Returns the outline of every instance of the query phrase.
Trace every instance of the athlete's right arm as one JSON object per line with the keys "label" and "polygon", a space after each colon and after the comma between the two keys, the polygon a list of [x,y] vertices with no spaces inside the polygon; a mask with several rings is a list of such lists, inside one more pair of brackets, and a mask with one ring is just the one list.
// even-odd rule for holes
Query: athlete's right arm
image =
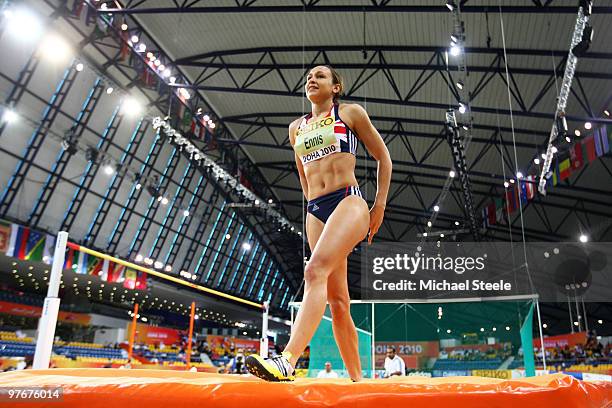
{"label": "athlete's right arm", "polygon": [[[294,152],[294,157],[298,171],[299,178],[301,186],[303,190],[304,195],[308,201],[308,184],[304,172],[303,166],[301,161],[299,157]],[[295,138],[299,121],[299,119],[289,124],[289,134],[290,142],[292,146],[295,144]]]}

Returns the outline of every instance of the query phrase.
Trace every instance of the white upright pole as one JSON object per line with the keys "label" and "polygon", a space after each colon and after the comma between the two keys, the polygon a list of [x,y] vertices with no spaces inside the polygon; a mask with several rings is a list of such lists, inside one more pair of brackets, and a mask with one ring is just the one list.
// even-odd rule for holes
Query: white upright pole
{"label": "white upright pole", "polygon": [[375,378],[376,368],[375,363],[376,365],[375,355],[376,351],[375,336],[375,304],[373,301],[371,304],[371,327],[372,355],[372,362],[371,360],[372,368],[372,374],[371,378],[373,379]]}
{"label": "white upright pole", "polygon": [[543,334],[542,329],[542,324],[539,305],[539,300],[536,299],[535,302],[536,302],[536,306],[538,321],[539,328],[540,342],[542,355],[543,367],[545,371],[547,370],[546,361],[545,346]]}
{"label": "white upright pole", "polygon": [[35,351],[33,363],[33,369],[48,369],[50,360],[60,303],[60,299],[58,296],[66,247],[68,236],[68,232],[58,232],[55,248],[47,296],[44,301],[41,318],[39,320]]}
{"label": "white upright pole", "polygon": [[263,310],[262,329],[260,341],[260,356],[264,358],[268,358],[268,338],[267,334],[268,330],[268,323],[269,305],[269,301],[263,302]]}

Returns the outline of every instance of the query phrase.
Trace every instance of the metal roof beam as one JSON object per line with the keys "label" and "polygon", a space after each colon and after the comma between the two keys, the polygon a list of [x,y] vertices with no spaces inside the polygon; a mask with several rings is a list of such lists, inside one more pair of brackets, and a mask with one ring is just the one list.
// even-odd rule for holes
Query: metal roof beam
{"label": "metal roof beam", "polygon": [[[389,5],[387,1],[376,5],[357,5],[353,3],[329,5],[299,2],[294,5],[272,6],[255,6],[256,1],[245,3],[236,2],[235,6],[200,6],[197,1],[187,4],[174,1],[170,2],[165,6],[147,7],[145,1],[140,2],[131,2],[123,8],[109,7],[103,11],[112,14],[128,14],[132,15],[145,14],[170,14],[174,13],[189,14],[222,14],[245,13],[359,13],[367,12],[371,13],[375,12],[392,13],[440,13],[447,14],[450,10],[444,5],[432,5],[428,3],[421,5]],[[542,7],[533,5],[531,6],[503,6],[503,12],[507,14],[576,14],[576,6],[552,6]],[[492,5],[464,6],[460,9],[462,13],[484,13],[498,8],[497,3]],[[592,8],[594,14],[612,14],[612,7],[602,6],[597,6]]]}
{"label": "metal roof beam", "polygon": [[[333,67],[337,69],[349,69],[390,70],[421,71],[457,71],[457,66],[449,66],[447,70],[446,65],[440,64],[406,64],[390,63],[386,64],[382,63],[338,63],[332,62]],[[176,63],[181,66],[198,67],[209,69],[237,69],[284,70],[302,70],[303,64],[287,63],[272,64],[268,63],[258,64],[256,62],[250,63],[223,63],[200,61],[202,62],[193,62],[189,61]],[[524,68],[512,67],[511,74],[519,74],[545,76],[550,76],[552,71],[548,69]],[[599,79],[612,80],[612,73],[606,72],[599,72],[577,71],[575,75],[584,78]],[[505,73],[504,68],[495,66],[470,66],[469,69],[471,73],[477,72],[482,73]]]}
{"label": "metal roof beam", "polygon": [[[252,89],[211,86],[184,84],[176,84],[171,86],[179,88],[188,88],[202,91],[224,93],[231,93],[270,96],[297,97],[302,98],[304,94],[295,92],[289,92],[281,90]],[[428,109],[437,109],[445,112],[448,108],[448,104],[417,101],[407,101],[396,99],[376,98],[370,96],[367,100],[369,104],[374,104],[403,106],[407,106]],[[513,110],[512,113],[515,117],[524,117],[545,119],[553,121],[554,117],[554,113]],[[510,111],[506,109],[499,109],[482,106],[471,106],[471,111],[479,113],[510,115]],[[581,117],[570,115],[565,117],[569,121],[575,121],[582,122],[589,121],[593,123],[612,124],[612,119]],[[354,96],[345,96],[342,100],[354,102],[363,102],[365,98]]]}
{"label": "metal roof beam", "polygon": [[[399,52],[403,53],[412,52],[424,53],[431,52],[435,52],[444,54],[449,49],[447,47],[433,46],[378,45],[309,45],[305,46],[282,46],[258,47],[238,49],[213,51],[175,59],[175,64],[181,65],[207,58],[226,56],[251,54],[267,52],[271,53],[286,52],[294,52],[298,53],[307,52],[357,52],[362,53],[364,50],[370,52]],[[567,50],[533,49],[511,48],[506,48],[506,55],[539,56],[549,58],[552,56],[562,58],[567,56]],[[487,54],[503,57],[504,53],[503,48],[471,47],[466,47],[464,51],[467,54]],[[612,52],[593,52],[589,51],[582,59],[597,59],[608,60],[612,58]]]}

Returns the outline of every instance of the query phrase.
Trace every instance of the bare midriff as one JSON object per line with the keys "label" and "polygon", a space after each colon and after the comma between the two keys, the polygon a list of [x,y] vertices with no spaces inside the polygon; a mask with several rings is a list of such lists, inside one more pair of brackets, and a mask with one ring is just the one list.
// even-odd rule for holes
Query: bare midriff
{"label": "bare midriff", "polygon": [[307,181],[308,189],[308,200],[311,200],[345,187],[358,185],[355,175],[355,168],[356,160],[355,156],[350,153],[344,152],[339,152],[307,164],[304,167],[304,173]]}

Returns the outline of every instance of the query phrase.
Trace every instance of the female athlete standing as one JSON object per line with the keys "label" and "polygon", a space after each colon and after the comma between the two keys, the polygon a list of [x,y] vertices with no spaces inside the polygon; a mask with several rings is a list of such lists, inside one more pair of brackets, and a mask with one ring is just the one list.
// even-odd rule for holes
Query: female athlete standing
{"label": "female athlete standing", "polygon": [[[312,105],[311,113],[292,122],[289,128],[289,137],[294,150],[301,186],[308,201],[306,223],[306,231],[312,255],[304,270],[305,287],[303,301],[293,326],[290,340],[281,356],[265,359],[257,355],[247,357],[246,365],[251,373],[268,381],[290,381],[294,379],[294,366],[314,334],[324,314],[327,301],[331,306],[333,333],[343,360],[351,379],[357,381],[362,378],[357,333],[350,312],[349,295],[347,277],[347,258],[353,249],[368,234],[369,243],[382,224],[391,177],[392,163],[386,146],[363,108],[356,104],[338,104],[338,98],[344,90],[342,80],[336,71],[328,66],[316,66],[308,73],[306,84],[306,94]],[[370,154],[378,163],[376,200],[370,211],[362,196],[355,175],[356,153],[358,139],[364,144]]]}

